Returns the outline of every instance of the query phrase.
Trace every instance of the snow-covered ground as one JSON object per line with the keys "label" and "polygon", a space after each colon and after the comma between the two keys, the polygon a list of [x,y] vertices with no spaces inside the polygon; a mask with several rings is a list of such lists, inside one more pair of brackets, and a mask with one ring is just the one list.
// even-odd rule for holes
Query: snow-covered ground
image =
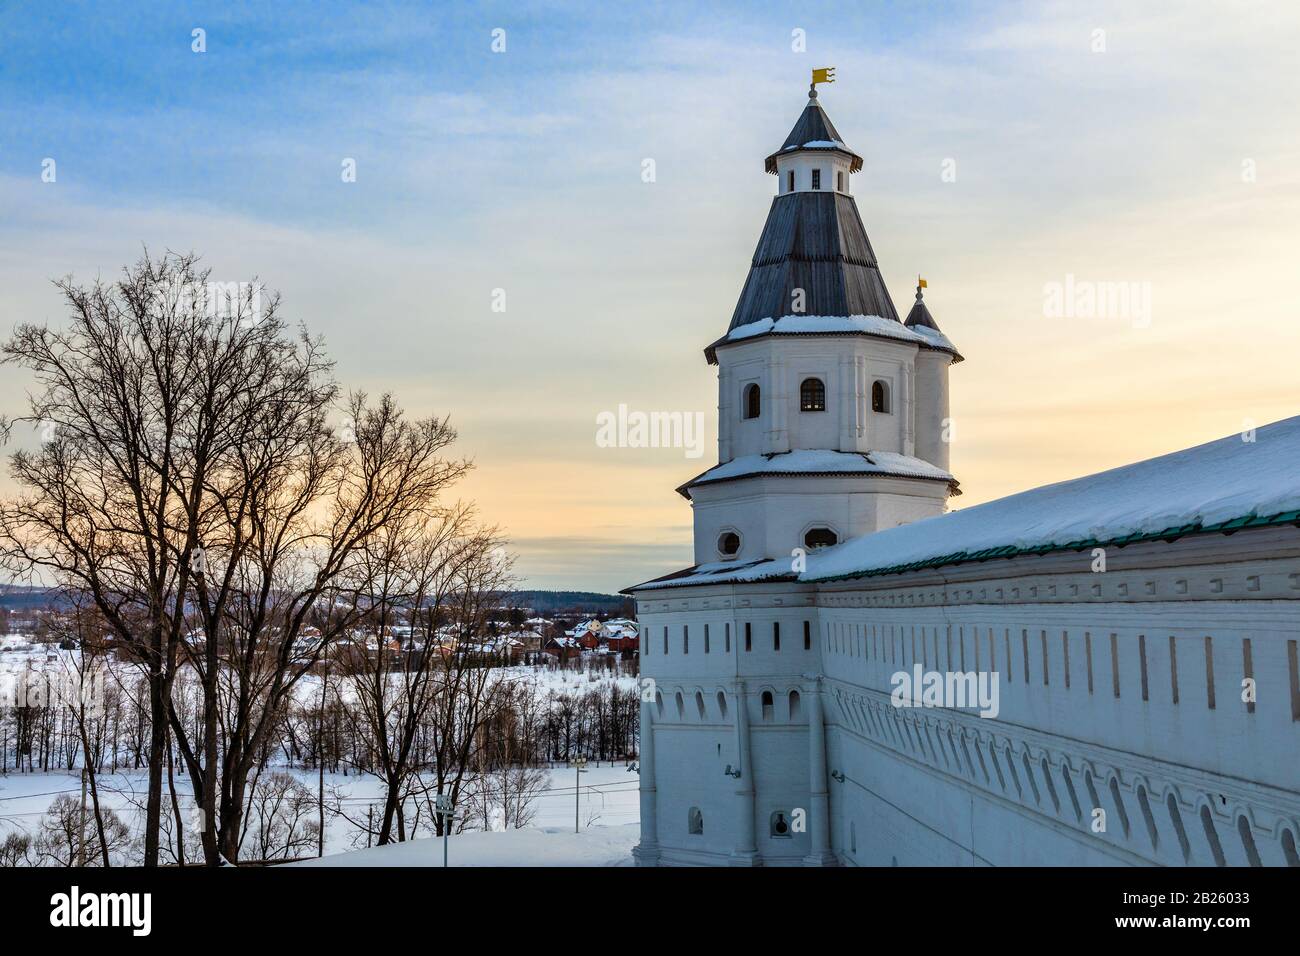
{"label": "snow-covered ground", "polygon": [[0,674],[14,675],[29,669],[39,670],[58,669],[62,667],[62,662],[71,658],[65,658],[66,652],[61,652],[56,644],[37,644],[26,634],[0,634]]}
{"label": "snow-covered ground", "polygon": [[[632,865],[631,850],[639,838],[639,776],[621,763],[597,767],[592,761],[581,775],[581,787],[575,809],[575,769],[558,767],[550,771],[546,789],[535,800],[536,815],[529,827],[495,832],[474,831],[450,836],[447,846],[449,866],[597,866]],[[349,851],[347,822],[337,820],[331,823],[325,858],[304,865],[375,866],[442,866],[444,841],[428,836],[402,844]],[[354,779],[351,792],[362,815],[369,795],[378,798],[378,784]]]}
{"label": "snow-covered ground", "polygon": [[[451,865],[609,865],[629,853],[639,828],[638,776],[621,763],[597,765],[592,761],[582,775],[575,816],[584,834],[574,835],[576,770],[560,767],[548,771],[547,787],[535,799],[536,814],[530,828],[495,833],[471,832],[450,837]],[[31,831],[58,793],[80,795],[79,774],[60,772],[0,775],[0,837],[13,829]],[[343,816],[327,813],[325,854],[349,856],[340,865],[424,865],[419,854],[431,854],[436,841],[436,863],[441,866],[441,841],[418,840],[421,850],[404,850],[401,846],[364,850],[364,836],[356,840],[357,828]],[[331,790],[338,792],[346,815],[363,822],[372,804],[377,815],[382,809],[382,786],[373,776],[326,774],[327,804]],[[102,802],[129,820],[142,804],[147,778],[141,770],[99,776]],[[314,793],[318,780],[315,770],[289,770]],[[177,788],[183,805],[191,799],[188,781],[178,775]],[[371,862],[353,861],[359,853]],[[354,850],[353,842],[360,842],[362,849]]]}
{"label": "snow-covered ground", "polygon": [[[497,833],[469,832],[451,837],[452,865],[608,865],[629,860],[639,827],[638,776],[623,763],[599,765],[592,760],[582,775],[576,817],[582,833],[574,835],[576,771],[561,765],[547,771],[546,787],[534,799],[535,816],[528,828]],[[407,845],[365,850],[367,815],[382,813],[384,788],[375,777],[353,774],[325,774],[326,855],[347,855],[341,865],[442,865],[441,841],[437,841],[436,860],[425,860],[434,841],[425,838]],[[80,797],[80,772],[60,771],[0,774],[0,838],[15,829],[33,833],[47,809],[60,794]],[[0,635],[0,701],[13,697],[21,673],[31,671],[50,677],[76,674],[77,654],[32,641],[28,635]],[[590,665],[580,670],[514,666],[495,669],[493,677],[532,685],[541,696],[572,696],[615,683],[630,693],[635,688],[635,677]],[[146,789],[146,771],[125,770],[97,776],[102,803],[136,828]],[[306,675],[294,691],[299,703],[313,702],[321,692],[318,675]],[[273,766],[293,776],[314,796],[319,785],[317,770]],[[176,786],[183,815],[193,804],[188,777],[177,771]],[[132,672],[131,666],[113,661],[110,666]],[[337,693],[342,682],[335,676],[330,685]]]}
{"label": "snow-covered ground", "polygon": [[[631,852],[639,837],[639,825],[634,822],[613,826],[592,826],[575,834],[572,826],[531,827],[501,832],[473,832],[449,837],[446,849],[448,866],[475,867],[571,867],[631,866],[633,862]],[[291,865],[302,866],[343,866],[388,867],[442,866],[444,852],[443,839],[425,838],[403,843],[328,856]]]}

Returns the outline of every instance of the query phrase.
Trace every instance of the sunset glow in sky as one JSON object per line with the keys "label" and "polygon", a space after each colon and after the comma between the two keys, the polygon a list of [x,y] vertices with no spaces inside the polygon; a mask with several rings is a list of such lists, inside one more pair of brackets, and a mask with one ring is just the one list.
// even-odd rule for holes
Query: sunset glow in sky
{"label": "sunset glow in sky", "polygon": [[[324,4],[194,5],[52,13],[45,3],[0,8],[0,334],[20,321],[64,321],[51,278],[110,276],[149,249],[196,250],[223,282],[259,278],[282,293],[284,315],[324,335],[344,387],[393,392],[412,413],[451,415],[477,468],[461,491],[509,533],[528,586],[611,591],[691,563],[689,506],[672,488],[716,462],[716,375],[701,350],[726,330],[777,182],[762,169],[803,108],[811,67],[837,67],[820,100],[849,146],[866,159],[852,189],[900,315],[908,309],[917,272],[928,277],[927,305],[967,360],[952,369],[953,469],[964,491],[955,508],[1181,448],[1299,413],[1300,241],[1299,8],[1189,3],[1152,10],[1120,2],[1095,4],[880,5],[614,4],[378,5],[367,15]],[[596,418],[618,408],[706,413],[705,450],[598,448]],[[1150,293],[1150,316],[1055,316],[1045,303],[1053,283],[1133,283]],[[20,414],[29,381],[0,368],[0,413]],[[206,53],[191,52],[193,29],[206,30]],[[341,182],[343,160],[356,160],[356,183]],[[44,159],[57,161],[57,181],[42,182]],[[806,31],[807,52],[792,51],[793,30]],[[505,52],[490,50],[495,28],[506,30]],[[654,159],[655,182],[642,181],[644,159]],[[495,289],[505,290],[505,312],[492,310]]]}

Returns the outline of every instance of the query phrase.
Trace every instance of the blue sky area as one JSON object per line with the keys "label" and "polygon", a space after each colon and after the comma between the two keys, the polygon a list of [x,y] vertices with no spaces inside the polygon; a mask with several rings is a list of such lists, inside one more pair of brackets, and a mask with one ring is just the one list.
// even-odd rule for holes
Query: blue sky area
{"label": "blue sky area", "polygon": [[[1292,357],[1300,343],[1300,287],[1287,281],[1300,250],[1300,131],[1291,120],[1300,97],[1300,14],[1293,5],[1099,3],[379,3],[6,3],[0,6],[0,334],[19,321],[64,321],[51,278],[111,276],[148,248],[198,251],[219,282],[259,279],[283,295],[284,315],[324,335],[344,387],[391,392],[414,414],[450,414],[477,469],[461,490],[510,535],[527,585],[613,590],[691,563],[690,506],[671,490],[714,462],[716,379],[701,350],[726,329],[775,190],[762,159],[780,145],[804,106],[810,69],[834,65],[838,80],[820,98],[843,138],[866,160],[851,186],[896,305],[905,313],[917,273],[927,274],[929,308],[967,359],[952,371],[958,507],[1178,449],[1296,413]],[[596,417],[623,404],[634,410],[703,412],[708,430],[703,459],[672,449],[598,448]],[[1044,288],[1067,278],[1150,284],[1153,321],[1068,321],[1044,315]],[[0,414],[21,413],[28,381],[0,369]],[[1259,316],[1280,316],[1260,349]],[[506,30],[506,52],[491,51],[496,28]],[[56,182],[41,180],[44,160],[56,161]],[[506,312],[492,311],[496,289],[508,293]],[[198,28],[206,31],[206,53],[190,49]],[[356,182],[340,177],[346,160],[356,161]]]}

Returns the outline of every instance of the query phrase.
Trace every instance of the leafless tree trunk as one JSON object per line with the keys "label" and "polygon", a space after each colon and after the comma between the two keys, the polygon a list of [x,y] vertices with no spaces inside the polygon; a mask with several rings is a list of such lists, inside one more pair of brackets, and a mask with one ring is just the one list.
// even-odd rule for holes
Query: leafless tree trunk
{"label": "leafless tree trunk", "polygon": [[[429,520],[419,520],[406,527],[392,526],[365,551],[369,632],[375,634],[377,647],[355,679],[357,704],[351,712],[359,734],[372,741],[375,751],[373,771],[385,784],[385,803],[378,829],[378,844],[390,843],[396,823],[398,840],[406,839],[405,799],[424,790],[423,773],[432,771],[439,792],[456,793],[443,788],[449,766],[458,759],[461,765],[456,780],[463,774],[474,735],[489,715],[496,688],[482,654],[473,652],[473,642],[481,637],[488,611],[496,606],[509,580],[510,560],[501,550],[497,529],[475,527],[471,509],[458,505]],[[436,740],[432,761],[423,753],[428,736]],[[403,640],[389,644],[394,625],[401,625]],[[463,749],[450,744],[465,733],[470,738]]]}
{"label": "leafless tree trunk", "polygon": [[[252,777],[263,767],[296,685],[333,643],[348,635],[369,611],[363,601],[373,551],[391,528],[412,528],[445,513],[439,496],[470,467],[442,455],[456,435],[445,419],[408,420],[388,395],[372,404],[360,393],[346,399],[342,435],[328,426],[340,395],[318,341],[289,333],[278,315],[278,299],[247,283],[223,302],[193,256],[169,254],[157,261],[146,255],[116,283],[79,287],[68,280],[58,283],[72,314],[68,331],[23,324],[0,350],[0,361],[29,369],[39,383],[26,417],[45,439],[38,450],[13,453],[9,467],[21,494],[0,506],[0,559],[8,571],[50,578],[91,600],[111,638],[142,670],[147,693],[144,864],[158,864],[165,754],[172,738],[200,804],[203,856],[209,865],[237,859]],[[202,708],[197,723],[182,719],[172,706],[174,684],[183,667],[196,673]],[[309,623],[322,637],[305,645],[301,637]]]}
{"label": "leafless tree trunk", "polygon": [[155,261],[147,255],[115,283],[79,287],[70,278],[57,283],[71,312],[71,327],[63,331],[21,324],[0,350],[0,361],[31,370],[38,383],[25,418],[40,430],[42,443],[37,451],[12,454],[9,470],[22,492],[0,509],[0,552],[11,571],[48,575],[93,601],[115,639],[142,668],[147,680],[150,716],[144,864],[157,865],[163,762],[170,690],[191,580],[191,558],[197,543],[196,530],[186,519],[185,503],[201,498],[213,436],[220,430],[212,398],[224,391],[237,393],[241,387],[212,356],[235,350],[244,333],[236,322],[212,318],[193,290],[207,288],[207,274],[198,272],[193,257],[170,255]]}

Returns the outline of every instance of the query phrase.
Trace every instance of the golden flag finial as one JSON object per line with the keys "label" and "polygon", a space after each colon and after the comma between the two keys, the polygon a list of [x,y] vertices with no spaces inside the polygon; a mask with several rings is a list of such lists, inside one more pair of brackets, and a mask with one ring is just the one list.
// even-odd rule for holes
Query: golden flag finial
{"label": "golden flag finial", "polygon": [[928,286],[927,280],[923,278],[918,273],[917,298],[921,298],[921,290],[927,288]]}
{"label": "golden flag finial", "polygon": [[816,68],[812,70],[812,86],[815,90],[815,86],[820,83],[833,83],[835,79],[834,75],[835,67],[829,67],[827,68]]}

